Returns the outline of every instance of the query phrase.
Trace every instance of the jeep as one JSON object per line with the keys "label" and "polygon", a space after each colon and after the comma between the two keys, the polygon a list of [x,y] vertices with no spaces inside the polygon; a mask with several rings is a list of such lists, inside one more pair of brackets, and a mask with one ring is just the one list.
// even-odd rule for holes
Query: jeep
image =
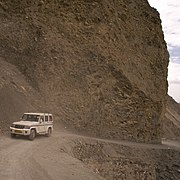
{"label": "jeep", "polygon": [[46,113],[24,113],[20,121],[12,123],[12,124],[10,127],[11,137],[16,137],[16,135],[20,135],[29,137],[30,140],[34,140],[34,138],[38,135],[42,135],[51,136],[53,129],[53,118],[52,114]]}

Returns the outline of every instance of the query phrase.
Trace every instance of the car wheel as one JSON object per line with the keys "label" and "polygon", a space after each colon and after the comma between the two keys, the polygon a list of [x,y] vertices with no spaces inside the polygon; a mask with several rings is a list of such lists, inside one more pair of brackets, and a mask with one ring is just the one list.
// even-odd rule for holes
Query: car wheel
{"label": "car wheel", "polygon": [[34,139],[36,135],[36,132],[33,128],[30,132],[29,138],[30,140],[34,140]]}
{"label": "car wheel", "polygon": [[48,131],[46,135],[48,137],[50,137],[52,133],[52,129],[50,128],[48,128]]}
{"label": "car wheel", "polygon": [[11,137],[14,138],[16,137],[16,134],[11,133]]}

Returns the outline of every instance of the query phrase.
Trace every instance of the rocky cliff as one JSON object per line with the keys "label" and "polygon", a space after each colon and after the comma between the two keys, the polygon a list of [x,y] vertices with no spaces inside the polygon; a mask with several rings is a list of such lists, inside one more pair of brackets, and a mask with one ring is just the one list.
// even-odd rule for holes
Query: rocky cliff
{"label": "rocky cliff", "polygon": [[[158,12],[150,6],[146,0],[132,1],[134,0],[115,0],[113,1],[105,0],[43,0],[39,1],[33,0],[0,0],[0,55],[6,63],[14,65],[26,79],[26,83],[39,93],[42,99],[41,104],[46,111],[51,111],[58,117],[57,121],[63,122],[81,132],[85,132],[94,136],[145,142],[156,142],[160,141],[161,133],[161,121],[164,114],[165,103],[165,99],[167,91],[167,69],[169,57],[164,39]],[[11,96],[7,95],[5,99],[1,100],[2,107]],[[30,102],[34,102],[35,97],[32,94]],[[8,113],[13,113],[10,109]],[[7,118],[6,121],[12,121]],[[16,100],[12,102],[16,104]]]}

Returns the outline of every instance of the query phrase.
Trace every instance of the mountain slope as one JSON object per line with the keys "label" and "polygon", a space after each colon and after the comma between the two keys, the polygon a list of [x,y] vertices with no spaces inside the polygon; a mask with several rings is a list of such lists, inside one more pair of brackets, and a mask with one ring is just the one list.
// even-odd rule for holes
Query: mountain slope
{"label": "mountain slope", "polygon": [[176,138],[180,137],[180,107],[178,103],[176,102],[175,101],[172,97],[168,96],[167,97],[167,101],[165,117],[163,123],[163,137],[168,138]]}
{"label": "mountain slope", "polygon": [[158,12],[150,7],[146,0],[135,1],[127,0],[116,1],[102,0],[80,0],[72,1],[60,0],[24,1],[1,0],[0,7],[0,55],[7,62],[15,65],[24,76],[29,85],[39,92],[43,98],[43,104],[46,109],[59,117],[58,120],[65,123],[79,131],[95,136],[146,142],[159,142],[161,137],[161,123],[165,108],[165,99],[167,91],[167,69],[169,57],[164,39]]}
{"label": "mountain slope", "polygon": [[40,97],[36,91],[27,83],[25,78],[14,65],[10,64],[6,62],[1,58],[0,59],[0,133],[2,129],[4,131],[9,131],[9,127],[12,122],[15,121],[19,120],[20,116],[22,113],[32,111],[36,111],[37,107],[39,109],[43,109],[39,103],[40,103]]}

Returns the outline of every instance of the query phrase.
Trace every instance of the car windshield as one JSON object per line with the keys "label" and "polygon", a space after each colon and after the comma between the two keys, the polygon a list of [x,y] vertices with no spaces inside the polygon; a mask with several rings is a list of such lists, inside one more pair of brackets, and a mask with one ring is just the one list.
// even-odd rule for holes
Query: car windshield
{"label": "car windshield", "polygon": [[33,121],[38,122],[40,116],[38,115],[25,114],[22,116],[22,120],[25,121]]}

